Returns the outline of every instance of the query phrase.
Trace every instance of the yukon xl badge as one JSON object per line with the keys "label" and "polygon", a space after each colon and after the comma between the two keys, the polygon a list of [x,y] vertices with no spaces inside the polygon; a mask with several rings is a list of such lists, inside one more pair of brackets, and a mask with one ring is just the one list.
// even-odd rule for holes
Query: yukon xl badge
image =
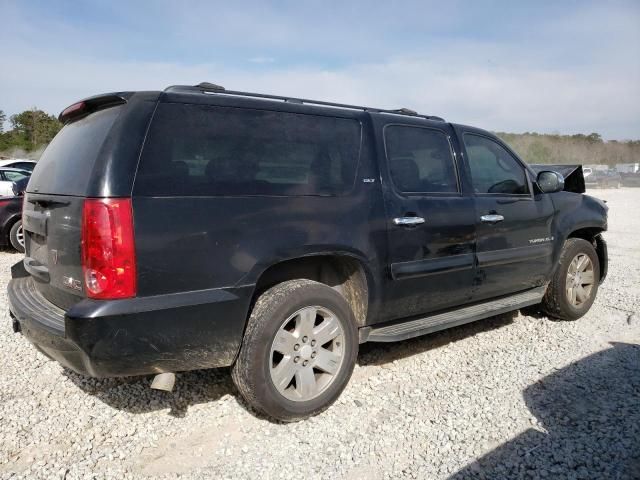
{"label": "yukon xl badge", "polygon": [[554,237],[552,236],[550,237],[538,238],[530,239],[529,242],[531,244],[543,243],[550,242],[554,240]]}
{"label": "yukon xl badge", "polygon": [[80,280],[73,279],[72,277],[63,276],[63,284],[65,287],[80,291],[82,290],[82,285],[80,281]]}

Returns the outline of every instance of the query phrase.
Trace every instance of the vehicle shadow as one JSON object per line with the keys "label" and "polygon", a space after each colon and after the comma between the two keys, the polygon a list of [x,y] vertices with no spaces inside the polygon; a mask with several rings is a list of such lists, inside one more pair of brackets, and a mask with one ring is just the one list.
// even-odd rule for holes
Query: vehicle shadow
{"label": "vehicle shadow", "polygon": [[[238,393],[231,379],[229,368],[200,370],[178,373],[175,386],[172,392],[157,391],[150,388],[153,376],[142,376],[119,378],[97,379],[80,375],[65,368],[62,373],[80,389],[113,408],[136,414],[146,413],[169,408],[169,415],[180,418],[185,416],[190,406],[203,403],[214,402],[226,395],[233,395],[241,406],[259,418],[266,418],[249,407]],[[379,343],[370,343],[361,345],[358,360],[359,365],[381,365],[454,342],[479,333],[502,327],[512,322],[517,315],[517,311],[451,329],[427,336],[389,344]]]}
{"label": "vehicle shadow", "polygon": [[[229,369],[225,368],[191,371],[178,374],[174,390],[170,392],[154,390],[150,388],[153,376],[142,376],[119,378],[97,379],[80,375],[65,368],[62,373],[80,389],[113,408],[136,414],[152,412],[158,410],[169,409],[169,415],[181,418],[185,416],[189,406],[216,401],[228,394],[236,395],[236,391],[231,379]],[[244,407],[248,408],[243,401],[239,401]]]}
{"label": "vehicle shadow", "polygon": [[540,380],[523,391],[525,403],[537,420],[541,428],[531,428],[470,464],[450,477],[451,480],[517,478],[636,479],[640,477],[640,344],[612,343],[612,347],[575,362]]}

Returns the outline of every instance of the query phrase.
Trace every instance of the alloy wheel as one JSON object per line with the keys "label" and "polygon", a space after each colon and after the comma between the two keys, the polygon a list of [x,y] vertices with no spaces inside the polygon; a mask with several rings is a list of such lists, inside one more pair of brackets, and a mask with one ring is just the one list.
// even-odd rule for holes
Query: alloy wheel
{"label": "alloy wheel", "polygon": [[270,354],[270,373],[271,379],[278,392],[290,401],[309,401],[323,393],[335,379],[341,369],[344,358],[344,330],[337,316],[325,307],[309,306],[299,310],[284,321],[278,330],[272,343]]}
{"label": "alloy wheel", "polygon": [[578,307],[590,299],[595,279],[594,274],[594,266],[589,256],[583,253],[578,253],[569,265],[566,281],[566,286],[567,298],[570,304],[575,307]]}

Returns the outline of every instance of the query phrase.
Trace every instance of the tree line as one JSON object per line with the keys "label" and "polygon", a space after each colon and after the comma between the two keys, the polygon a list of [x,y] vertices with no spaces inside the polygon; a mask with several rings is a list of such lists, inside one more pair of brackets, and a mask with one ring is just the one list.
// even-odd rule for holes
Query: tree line
{"label": "tree line", "polygon": [[44,148],[53,138],[58,132],[62,128],[62,124],[56,118],[37,108],[33,108],[11,116],[9,118],[10,127],[5,131],[6,114],[0,109],[0,154],[7,156],[25,156],[37,159]]}
{"label": "tree line", "polygon": [[633,163],[640,162],[640,140],[622,141],[610,140],[605,142],[598,133],[569,135],[529,133],[519,134],[496,132],[499,137],[508,144],[528,163],[565,164],[605,164],[611,166],[622,163]]}
{"label": "tree line", "polygon": [[[521,134],[497,132],[498,136],[508,143],[527,163],[567,164],[577,163],[584,164],[603,164],[614,165],[620,163],[631,163],[640,162],[640,140],[622,141],[604,141],[599,133],[569,135],[528,133]],[[10,128],[4,131],[4,126],[7,118],[4,112],[0,109],[0,156],[24,156],[37,159],[46,146],[63,126],[56,117],[34,108],[9,117]]]}

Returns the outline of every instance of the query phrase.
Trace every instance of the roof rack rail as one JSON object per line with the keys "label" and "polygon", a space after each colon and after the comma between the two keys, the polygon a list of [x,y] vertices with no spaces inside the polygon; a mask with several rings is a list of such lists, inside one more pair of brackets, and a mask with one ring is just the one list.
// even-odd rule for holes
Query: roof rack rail
{"label": "roof rack rail", "polygon": [[181,85],[169,86],[163,91],[168,92],[181,92],[190,93],[199,92],[207,94],[214,94],[249,97],[271,100],[277,100],[290,103],[315,105],[332,107],[355,110],[361,110],[365,112],[410,116],[424,118],[429,120],[446,121],[438,116],[418,114],[416,111],[406,108],[394,109],[383,109],[354,105],[292,97],[239,91],[227,90],[222,86],[207,82],[202,82],[194,86]]}

